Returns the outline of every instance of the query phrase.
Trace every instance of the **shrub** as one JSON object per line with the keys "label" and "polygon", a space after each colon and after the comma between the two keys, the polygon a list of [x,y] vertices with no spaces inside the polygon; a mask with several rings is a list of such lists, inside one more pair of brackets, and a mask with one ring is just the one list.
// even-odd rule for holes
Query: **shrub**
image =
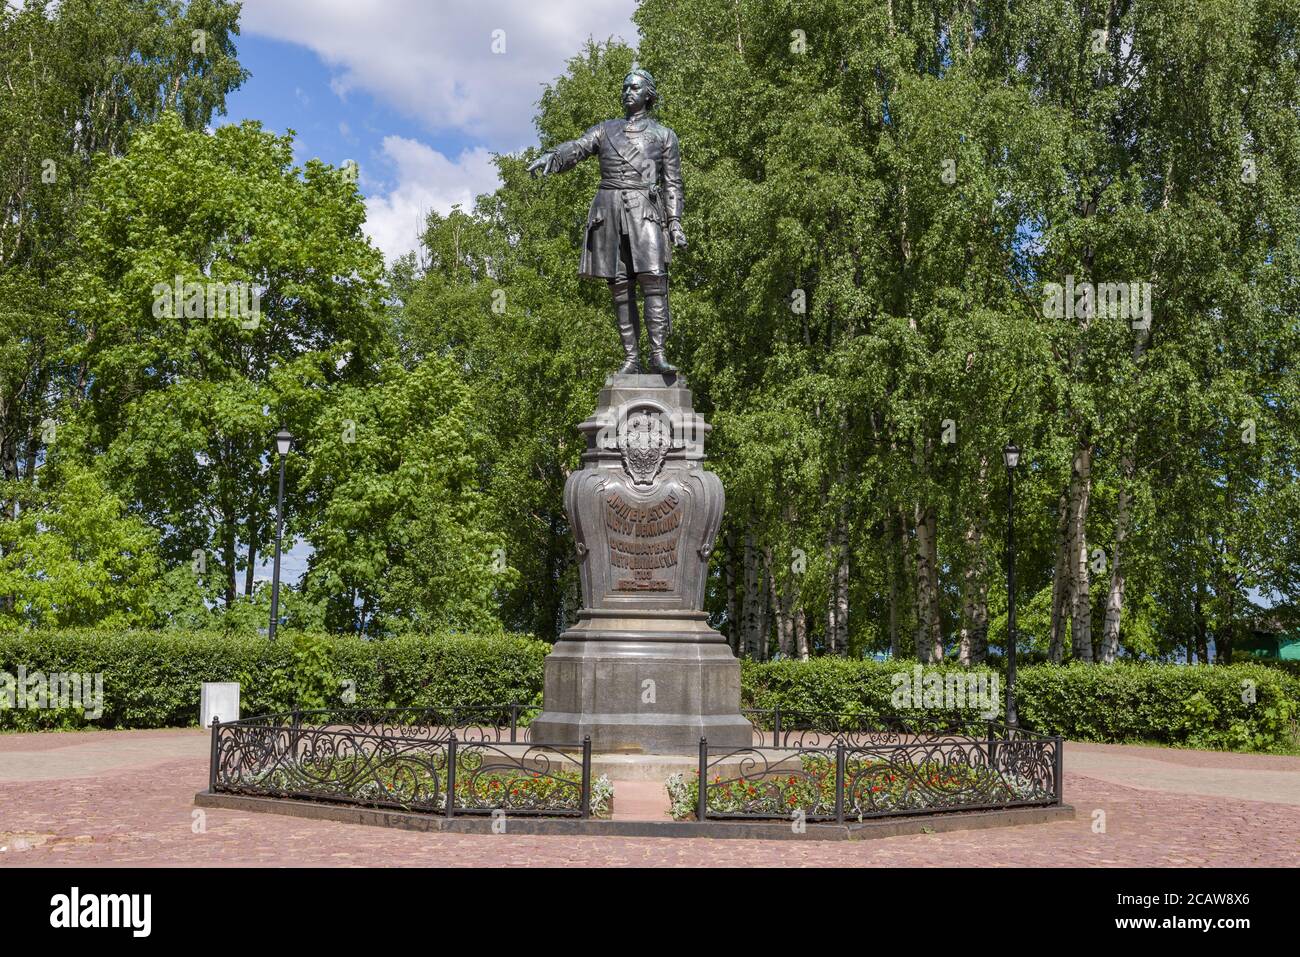
{"label": "shrub", "polygon": [[274,644],[263,637],[233,637],[217,633],[75,630],[0,634],[0,671],[16,676],[20,665],[28,672],[104,673],[104,714],[89,723],[79,709],[0,709],[0,730],[34,730],[46,728],[148,728],[196,725],[201,684],[206,681],[241,681],[242,710],[245,716],[301,706],[340,706],[347,681],[354,687],[357,706],[392,707],[510,702],[541,704],[542,663],[550,645],[524,636],[409,636],[373,642],[347,637],[282,633]]}
{"label": "shrub", "polygon": [[[913,707],[895,707],[893,694],[898,686],[896,677],[913,677],[917,662],[911,661],[875,662],[856,659],[825,657],[806,661],[742,662],[742,699],[744,707],[770,711],[779,706],[783,712],[825,713],[856,716],[865,722],[897,717],[918,728],[937,727],[957,722],[982,721],[980,709],[974,706],[949,711],[921,707],[921,701],[915,701]],[[966,669],[954,663],[926,669],[925,674],[937,673],[945,679],[984,675],[988,681],[994,673],[987,669]],[[765,724],[759,715],[754,718]]]}
{"label": "shrub", "polygon": [[1021,722],[1032,729],[1077,740],[1105,742],[1150,741],[1207,749],[1272,750],[1292,745],[1293,721],[1300,712],[1300,682],[1283,672],[1253,663],[1206,666],[1129,662],[1103,666],[1072,664],[1067,666],[1039,665],[1024,669],[1018,677],[1018,699]]}
{"label": "shrub", "polygon": [[[1154,742],[1209,749],[1272,750],[1294,746],[1295,720],[1300,711],[1300,682],[1282,670],[1257,664],[1198,666],[1123,661],[1112,665],[1033,665],[1018,669],[1017,694],[1019,723],[1028,729],[1086,742]],[[826,658],[809,661],[747,662],[742,663],[742,698],[747,706],[769,710],[779,705],[785,711],[835,712],[876,718],[894,713],[923,727],[936,720],[978,716],[971,708],[961,712],[891,708],[892,676],[916,666],[914,661],[879,662]],[[936,667],[942,675],[961,668],[953,663]],[[1004,702],[999,702],[999,718],[1004,717]]]}
{"label": "shrub", "polygon": [[[0,633],[0,671],[104,673],[104,713],[89,723],[79,709],[0,709],[0,729],[175,727],[196,724],[201,682],[240,680],[244,715],[343,704],[344,688],[353,689],[353,704],[364,707],[406,707],[508,703],[540,706],[546,643],[520,635],[412,635],[371,642],[352,637],[283,632],[277,641],[216,633],[74,630]],[[1018,698],[1021,723],[1032,730],[1084,741],[1162,743],[1199,748],[1269,750],[1295,746],[1295,722],[1300,710],[1300,679],[1280,669],[1253,663],[1204,666],[1125,662],[1109,666],[1033,664],[1018,670]],[[810,661],[742,662],[742,708],[856,715],[867,721],[897,716],[923,728],[980,720],[979,709],[897,708],[892,702],[897,674],[914,670],[915,662],[821,658]],[[931,669],[953,678],[972,674],[954,663]]]}

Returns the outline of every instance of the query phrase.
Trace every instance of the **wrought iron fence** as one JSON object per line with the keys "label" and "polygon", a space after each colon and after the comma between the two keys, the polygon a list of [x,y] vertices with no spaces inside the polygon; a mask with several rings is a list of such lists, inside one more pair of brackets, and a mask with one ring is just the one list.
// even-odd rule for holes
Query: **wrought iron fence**
{"label": "wrought iron fence", "polygon": [[[832,739],[827,745],[780,737],[780,746],[756,745],[745,748],[710,748],[703,738],[700,743],[696,806],[696,819],[778,818],[844,822],[899,815],[1057,805],[1062,802],[1062,738],[1045,736],[989,721],[986,733],[972,735],[958,729],[935,732],[873,726],[857,731],[818,732]],[[788,729],[797,736],[808,729]]]}
{"label": "wrought iron fence", "polygon": [[300,711],[260,716],[212,725],[209,791],[326,801],[455,815],[506,812],[510,814],[588,817],[602,811],[610,794],[603,784],[594,802],[590,737],[575,745],[520,742],[517,713],[508,727],[478,720],[485,715],[509,713],[488,709],[361,709]]}

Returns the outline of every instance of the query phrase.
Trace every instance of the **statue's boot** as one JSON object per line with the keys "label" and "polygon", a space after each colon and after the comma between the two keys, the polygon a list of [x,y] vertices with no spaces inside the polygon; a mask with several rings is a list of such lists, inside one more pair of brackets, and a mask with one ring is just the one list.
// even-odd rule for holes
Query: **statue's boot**
{"label": "statue's boot", "polygon": [[614,304],[616,321],[625,355],[625,363],[618,369],[618,374],[638,374],[642,372],[639,354],[640,322],[633,293],[631,281],[625,280],[611,280],[609,284]]}
{"label": "statue's boot", "polygon": [[650,350],[646,365],[650,372],[662,374],[672,374],[678,371],[676,367],[669,364],[665,359],[664,350],[670,322],[667,302],[668,281],[666,275],[638,275],[638,280],[643,298],[646,324]]}

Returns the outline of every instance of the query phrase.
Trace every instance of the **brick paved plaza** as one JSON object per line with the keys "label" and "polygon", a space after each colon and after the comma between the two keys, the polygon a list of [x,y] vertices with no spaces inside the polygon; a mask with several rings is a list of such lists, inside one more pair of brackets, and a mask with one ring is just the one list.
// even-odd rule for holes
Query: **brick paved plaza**
{"label": "brick paved plaza", "polygon": [[[1124,746],[1067,744],[1065,799],[1078,810],[1072,822],[849,842],[813,842],[431,834],[217,809],[203,811],[205,833],[194,833],[194,794],[206,786],[209,735],[197,730],[0,735],[0,866],[149,865],[529,865],[972,865],[977,866],[1050,865],[1300,866],[1300,758],[1185,751]],[[654,817],[660,787],[622,787],[618,816]],[[1097,811],[1105,812],[1104,833],[1093,831]]]}

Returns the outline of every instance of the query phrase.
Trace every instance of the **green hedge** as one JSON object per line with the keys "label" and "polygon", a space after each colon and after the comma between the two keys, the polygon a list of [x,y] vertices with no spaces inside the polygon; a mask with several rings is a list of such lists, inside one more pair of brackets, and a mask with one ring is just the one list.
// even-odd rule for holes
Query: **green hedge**
{"label": "green hedge", "polygon": [[240,681],[244,716],[291,708],[297,699],[307,707],[340,704],[344,680],[355,681],[356,705],[389,707],[510,702],[541,704],[542,663],[550,645],[527,637],[410,636],[371,643],[353,638],[285,634],[273,644],[262,638],[202,633],[70,631],[0,634],[0,671],[16,676],[19,664],[28,671],[104,673],[104,714],[90,723],[75,709],[0,709],[0,730],[91,727],[106,728],[153,728],[197,725],[201,683],[205,681]]}
{"label": "green hedge", "polygon": [[[978,721],[982,716],[976,707],[945,711],[920,707],[894,706],[895,676],[915,678],[916,661],[882,662],[827,657],[806,661],[742,662],[742,698],[745,707],[770,711],[779,706],[785,712],[821,713],[860,716],[865,721],[898,716],[914,726],[941,725],[955,720]],[[983,675],[987,681],[994,673],[986,669],[965,669],[953,663],[923,669],[926,675],[954,676]]]}
{"label": "green hedge", "polygon": [[[1020,723],[1030,729],[1074,740],[1104,742],[1150,742],[1209,749],[1268,750],[1295,748],[1295,721],[1300,711],[1300,680],[1278,669],[1255,664],[1196,666],[1137,662],[1108,665],[1034,665],[1018,669],[1017,698]],[[804,662],[742,662],[742,699],[752,708],[849,713],[872,717],[901,712],[891,705],[894,675],[915,668],[915,662],[877,662],[825,658]],[[901,710],[902,716],[923,725],[936,719],[934,709]],[[931,670],[944,674],[965,670],[950,663]],[[1254,701],[1243,700],[1246,681],[1252,682]],[[973,708],[958,714],[967,719],[978,716]]]}
{"label": "green hedge", "polygon": [[1267,750],[1295,747],[1295,721],[1300,711],[1300,680],[1280,670],[1253,663],[1205,666],[1141,663],[1126,663],[1100,667],[1081,664],[1067,666],[1039,665],[1024,670],[1018,679],[1019,709],[1024,725],[1076,740],[1105,742],[1150,741],[1208,749]]}
{"label": "green hedge", "polygon": [[1284,660],[1263,658],[1255,659],[1246,658],[1245,660],[1271,668],[1282,671],[1295,678],[1300,679],[1300,660]]}
{"label": "green hedge", "polygon": [[[173,727],[196,725],[201,682],[240,680],[244,715],[341,703],[342,681],[355,681],[356,705],[388,707],[515,702],[540,705],[546,643],[522,636],[412,636],[372,642],[351,638],[285,634],[278,642],[210,633],[68,631],[0,634],[0,671],[103,673],[105,690],[104,714],[90,723],[76,710],[0,710],[0,729]],[[1125,663],[1107,666],[1041,664],[1020,668],[1018,697],[1022,725],[1075,740],[1114,742],[1146,741],[1203,748],[1266,750],[1295,747],[1294,722],[1300,710],[1300,680],[1278,669],[1255,664],[1199,666]],[[913,672],[916,663],[821,658],[806,662],[742,662],[742,704],[749,708],[858,714],[870,719],[897,714],[921,725],[947,723],[955,714],[932,708],[896,708],[891,701],[899,672]],[[944,675],[969,674],[955,664],[932,669]],[[1253,682],[1254,703],[1242,700],[1245,681]],[[980,717],[973,705],[959,713],[966,720]]]}

